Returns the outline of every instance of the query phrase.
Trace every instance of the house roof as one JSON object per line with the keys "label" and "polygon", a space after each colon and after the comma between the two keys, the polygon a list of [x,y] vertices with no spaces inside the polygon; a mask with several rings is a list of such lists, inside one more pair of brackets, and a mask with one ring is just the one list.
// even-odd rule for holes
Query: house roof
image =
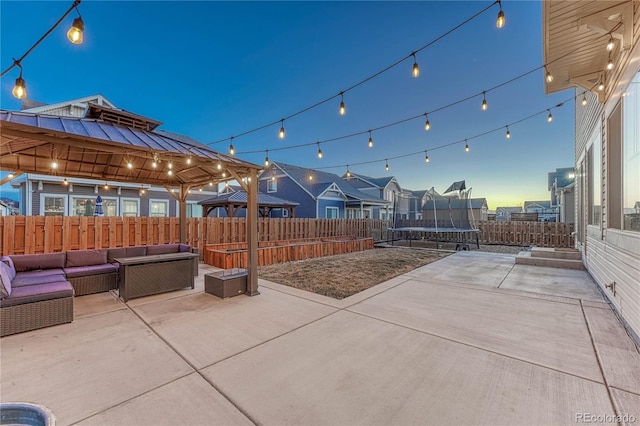
{"label": "house roof", "polygon": [[[247,204],[247,193],[243,190],[238,190],[240,191],[230,193],[222,194],[218,196],[199,201],[198,204],[211,206],[220,205],[220,206],[234,203],[239,204]],[[291,207],[298,206],[299,203],[287,200],[259,192],[258,195],[258,206],[281,207]]]}
{"label": "house roof", "polygon": [[42,113],[54,109],[76,104],[80,104],[92,102],[102,106],[106,106],[113,109],[118,109],[115,105],[100,94],[97,94],[66,101],[49,104],[33,101],[24,100],[21,109],[23,112],[38,113]]}
{"label": "house roof", "polygon": [[[371,194],[364,193],[350,183],[342,179],[340,176],[314,169],[305,168],[293,165],[282,163],[274,163],[269,166],[268,170],[273,167],[277,167],[285,173],[301,187],[314,197],[318,197],[334,183],[339,189],[348,199],[372,203],[382,204],[387,205],[386,201]],[[311,181],[309,178],[310,173],[313,178]],[[266,170],[263,174],[268,172]]]}
{"label": "house roof", "polygon": [[447,199],[438,199],[427,201],[423,206],[423,210],[432,209],[434,208],[434,202],[436,210],[453,209],[459,209],[466,208],[470,205],[471,209],[480,209],[487,206],[486,198],[459,199],[457,198]]}
{"label": "house roof", "polygon": [[548,173],[548,188],[550,191],[553,187],[555,181],[557,178],[557,188],[566,188],[572,186],[575,182],[574,168],[571,167],[567,168],[556,168],[556,171]]}
{"label": "house roof", "polygon": [[496,212],[501,211],[512,213],[521,213],[522,211],[522,207],[516,206],[512,207],[498,207],[496,208]]}
{"label": "house roof", "polygon": [[547,209],[551,209],[551,201],[549,200],[545,200],[543,201],[525,201],[524,204],[524,208],[525,210],[530,207],[539,207]]}
{"label": "house roof", "polygon": [[[378,178],[358,174],[354,173],[350,173],[355,180],[361,179],[360,180],[370,184],[370,186],[374,186],[378,188],[383,188],[387,186],[395,177],[394,176],[376,177]],[[346,173],[343,177],[346,177]]]}

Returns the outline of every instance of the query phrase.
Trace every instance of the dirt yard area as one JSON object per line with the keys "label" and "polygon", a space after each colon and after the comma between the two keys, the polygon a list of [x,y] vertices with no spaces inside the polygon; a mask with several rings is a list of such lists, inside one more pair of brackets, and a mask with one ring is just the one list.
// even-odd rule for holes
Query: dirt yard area
{"label": "dirt yard area", "polygon": [[397,276],[442,258],[450,254],[431,250],[416,250],[397,248],[377,248],[359,252],[318,258],[260,267],[258,271],[259,278],[339,299],[345,298]]}

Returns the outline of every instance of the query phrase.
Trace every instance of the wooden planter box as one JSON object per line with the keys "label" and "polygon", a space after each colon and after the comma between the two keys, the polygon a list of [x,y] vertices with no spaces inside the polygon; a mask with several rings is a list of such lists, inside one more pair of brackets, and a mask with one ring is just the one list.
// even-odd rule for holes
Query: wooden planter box
{"label": "wooden planter box", "polygon": [[217,272],[205,274],[205,292],[221,298],[225,298],[239,295],[245,293],[247,288],[247,270],[241,269],[234,272]]}

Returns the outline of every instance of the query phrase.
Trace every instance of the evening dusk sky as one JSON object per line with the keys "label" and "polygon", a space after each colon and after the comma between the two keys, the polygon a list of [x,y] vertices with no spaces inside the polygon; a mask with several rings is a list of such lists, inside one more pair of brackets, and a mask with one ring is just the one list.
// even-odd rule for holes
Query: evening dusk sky
{"label": "evening dusk sky", "polygon": [[[405,190],[435,189],[441,193],[454,181],[465,180],[474,197],[486,197],[490,207],[522,205],[525,200],[548,200],[547,173],[573,165],[574,127],[574,90],[545,96],[542,45],[542,4],[538,1],[502,1],[507,24],[499,30],[495,23],[500,6],[489,1],[357,2],[246,2],[84,1],[78,6],[85,24],[84,44],[71,45],[65,33],[76,15],[75,11],[22,62],[29,99],[51,104],[99,93],[124,110],[164,122],[160,129],[185,134],[221,152],[228,152],[229,138],[269,123],[277,123],[233,140],[238,157],[262,165],[268,148],[270,160],[342,174],[347,170],[372,177],[395,176]],[[23,54],[62,14],[73,2],[1,1],[0,8],[2,70]],[[486,12],[416,54],[420,77],[412,78],[412,57],[344,94],[345,116],[338,115],[339,93],[414,52],[490,5]],[[0,105],[3,110],[19,110],[21,102],[10,95],[19,73],[17,67],[1,79]],[[425,132],[425,117],[371,132],[375,146],[368,148],[369,130],[429,112],[430,130]],[[279,140],[280,120],[332,96],[336,98],[285,121],[286,137]],[[338,140],[320,143],[324,158],[318,159],[316,141]],[[18,196],[5,184],[2,195]],[[500,84],[533,70],[529,74],[505,85]],[[297,149],[277,150],[299,144],[310,144]],[[488,109],[481,111],[484,90]],[[475,94],[472,99],[440,109]],[[504,137],[508,124],[511,138]],[[465,153],[465,138],[471,150]],[[431,161],[425,164],[425,149]],[[546,120],[550,111],[554,121]]]}

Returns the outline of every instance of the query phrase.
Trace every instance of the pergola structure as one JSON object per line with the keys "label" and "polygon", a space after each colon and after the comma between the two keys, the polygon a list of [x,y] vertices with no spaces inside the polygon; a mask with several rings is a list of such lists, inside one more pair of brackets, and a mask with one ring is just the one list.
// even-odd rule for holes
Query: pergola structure
{"label": "pergola structure", "polygon": [[249,262],[247,294],[257,295],[257,219],[258,215],[257,192],[257,178],[260,166],[217,152],[202,144],[190,143],[152,131],[161,123],[141,116],[118,110],[106,111],[95,106],[88,111],[92,118],[65,117],[18,112],[0,111],[0,169],[12,172],[13,176],[0,181],[1,185],[24,173],[32,173],[94,179],[102,181],[123,182],[163,186],[180,202],[180,242],[186,242],[186,201],[190,189],[235,179],[247,193],[247,237]]}
{"label": "pergola structure", "polygon": [[[203,206],[203,216],[206,217],[216,208],[221,207],[225,209],[228,217],[235,217],[240,209],[247,208],[248,202],[248,195],[246,191],[240,190],[197,202]],[[268,217],[272,209],[279,208],[287,209],[290,217],[295,217],[295,207],[300,204],[259,192],[258,195],[258,210],[261,217]]]}

